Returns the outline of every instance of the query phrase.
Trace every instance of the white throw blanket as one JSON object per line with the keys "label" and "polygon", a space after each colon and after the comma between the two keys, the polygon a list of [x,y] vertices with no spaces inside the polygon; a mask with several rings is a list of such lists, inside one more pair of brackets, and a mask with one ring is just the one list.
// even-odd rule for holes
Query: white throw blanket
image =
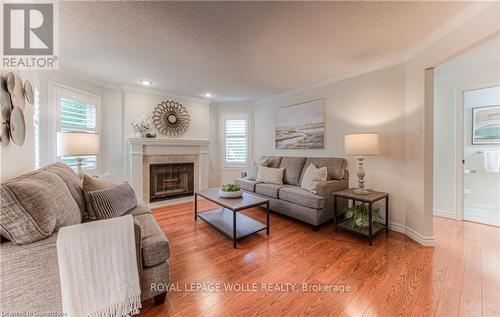
{"label": "white throw blanket", "polygon": [[138,314],[141,306],[139,277],[137,266],[133,217],[127,214],[127,216],[64,227],[59,230],[57,241],[57,249],[63,310],[66,315],[71,317],[90,316],[94,317],[109,316],[127,316]]}

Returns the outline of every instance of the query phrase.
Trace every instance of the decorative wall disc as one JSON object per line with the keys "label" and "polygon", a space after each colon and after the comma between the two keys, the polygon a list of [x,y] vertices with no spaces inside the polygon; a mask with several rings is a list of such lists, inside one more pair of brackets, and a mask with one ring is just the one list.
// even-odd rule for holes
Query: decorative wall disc
{"label": "decorative wall disc", "polygon": [[0,103],[2,119],[2,122],[10,120],[10,114],[12,109],[12,105],[10,93],[8,92],[6,79],[2,77],[0,77]]}
{"label": "decorative wall disc", "polygon": [[8,145],[10,141],[9,126],[7,121],[1,124],[1,129],[0,134],[1,132],[0,139],[1,143],[6,146],[7,145]]}
{"label": "decorative wall disc", "polygon": [[26,132],[26,125],[24,115],[22,110],[18,107],[14,107],[11,114],[10,123],[10,134],[13,141],[16,145],[21,146],[24,144]]}
{"label": "decorative wall disc", "polygon": [[31,84],[27,79],[24,83],[24,94],[26,99],[29,103],[29,104],[33,105],[34,101],[34,97],[33,90]]}
{"label": "decorative wall disc", "polygon": [[153,122],[157,130],[164,135],[173,137],[182,135],[186,132],[189,127],[190,122],[190,118],[189,114],[182,104],[174,101],[167,101],[161,103],[156,106],[153,112]]}
{"label": "decorative wall disc", "polygon": [[18,107],[24,110],[25,104],[25,97],[23,83],[20,77],[16,75],[15,78],[15,85],[13,89],[14,90],[10,92],[11,94],[11,100],[14,107]]}

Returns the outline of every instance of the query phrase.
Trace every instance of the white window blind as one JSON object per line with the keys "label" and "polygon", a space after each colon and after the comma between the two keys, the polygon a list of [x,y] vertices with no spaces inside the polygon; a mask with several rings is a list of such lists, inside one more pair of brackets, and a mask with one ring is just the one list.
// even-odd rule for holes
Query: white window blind
{"label": "white window blind", "polygon": [[248,154],[248,141],[247,143],[248,135],[247,119],[225,119],[225,162],[238,164],[239,163],[246,163]]}
{"label": "white window blind", "polygon": [[[85,132],[98,133],[97,128],[97,106],[95,105],[80,101],[79,100],[65,97],[59,97],[59,122],[58,130],[61,132]],[[94,156],[87,156],[83,157],[83,164],[82,169],[88,171],[97,169],[97,156],[93,155]],[[65,156],[60,158],[60,160],[74,169],[76,169],[77,164],[75,156]]]}

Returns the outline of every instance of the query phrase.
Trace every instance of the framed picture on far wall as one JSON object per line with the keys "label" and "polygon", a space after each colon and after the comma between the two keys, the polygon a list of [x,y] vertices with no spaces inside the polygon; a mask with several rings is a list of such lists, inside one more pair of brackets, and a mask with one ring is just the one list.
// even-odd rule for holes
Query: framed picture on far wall
{"label": "framed picture on far wall", "polygon": [[492,106],[488,106],[472,108],[472,144],[477,145],[500,144],[500,105],[494,105]]}
{"label": "framed picture on far wall", "polygon": [[324,149],[324,99],[322,98],[280,108],[277,109],[275,115],[275,145],[276,149]]}

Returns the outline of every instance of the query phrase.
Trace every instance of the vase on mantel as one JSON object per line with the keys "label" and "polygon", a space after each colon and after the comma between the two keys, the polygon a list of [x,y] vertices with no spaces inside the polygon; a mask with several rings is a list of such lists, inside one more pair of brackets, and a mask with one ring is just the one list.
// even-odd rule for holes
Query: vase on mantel
{"label": "vase on mantel", "polygon": [[138,138],[143,138],[143,136],[141,132],[137,131],[136,133],[135,131],[135,136]]}

